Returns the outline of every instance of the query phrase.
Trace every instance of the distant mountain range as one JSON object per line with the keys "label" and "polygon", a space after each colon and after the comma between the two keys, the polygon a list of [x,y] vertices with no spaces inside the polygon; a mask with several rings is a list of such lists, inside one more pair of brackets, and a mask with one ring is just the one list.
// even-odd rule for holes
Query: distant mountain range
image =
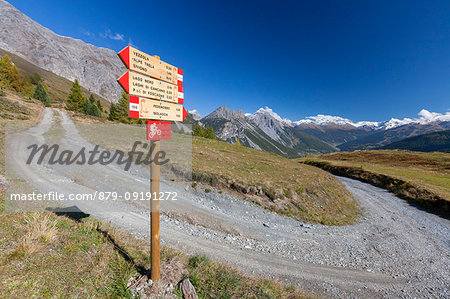
{"label": "distant mountain range", "polygon": [[383,149],[396,149],[416,151],[427,152],[437,151],[446,152],[450,153],[450,130],[444,130],[446,131],[435,132],[429,133],[407,138],[390,144],[381,148]]}
{"label": "distant mountain range", "polygon": [[231,143],[236,143],[238,138],[241,144],[254,148],[273,152],[288,157],[296,157],[300,155],[326,153],[336,151],[333,147],[315,137],[300,131],[296,131],[293,127],[286,127],[283,123],[276,119],[271,114],[260,112],[249,116],[244,114],[241,110],[233,111],[224,106],[221,106],[206,117],[199,119],[200,123],[204,126],[211,126],[214,130],[217,137]]}
{"label": "distant mountain range", "polygon": [[195,118],[202,126],[212,126],[216,133],[217,137],[228,142],[236,143],[238,137],[242,144],[255,148],[274,152],[283,156],[292,157],[308,154],[325,153],[341,150],[346,151],[378,148],[409,137],[426,133],[450,129],[450,113],[445,114],[433,113],[423,110],[419,114],[420,118],[392,119],[388,121],[372,122],[364,121],[356,122],[340,117],[334,116],[320,115],[297,121],[293,121],[282,118],[268,107],[262,108],[254,113],[244,114],[241,110],[233,111],[223,105],[205,117],[201,118],[197,111],[190,111],[195,114]]}

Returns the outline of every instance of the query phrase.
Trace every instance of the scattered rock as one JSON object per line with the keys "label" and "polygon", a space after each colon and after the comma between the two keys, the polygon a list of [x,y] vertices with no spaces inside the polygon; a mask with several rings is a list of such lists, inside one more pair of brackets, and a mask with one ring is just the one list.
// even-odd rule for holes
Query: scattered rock
{"label": "scattered rock", "polygon": [[198,295],[197,295],[194,287],[188,278],[185,278],[181,283],[181,284],[180,288],[183,295],[183,298],[188,299],[198,299]]}
{"label": "scattered rock", "polygon": [[258,191],[256,187],[254,186],[249,186],[247,189],[247,193],[250,195],[256,195]]}

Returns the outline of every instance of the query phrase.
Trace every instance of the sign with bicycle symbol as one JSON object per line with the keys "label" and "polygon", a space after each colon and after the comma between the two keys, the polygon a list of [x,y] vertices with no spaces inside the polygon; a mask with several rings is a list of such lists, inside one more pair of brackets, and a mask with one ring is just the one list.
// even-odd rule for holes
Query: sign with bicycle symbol
{"label": "sign with bicycle symbol", "polygon": [[161,140],[170,139],[171,137],[171,122],[169,121],[163,121],[148,120],[146,123],[147,140]]}

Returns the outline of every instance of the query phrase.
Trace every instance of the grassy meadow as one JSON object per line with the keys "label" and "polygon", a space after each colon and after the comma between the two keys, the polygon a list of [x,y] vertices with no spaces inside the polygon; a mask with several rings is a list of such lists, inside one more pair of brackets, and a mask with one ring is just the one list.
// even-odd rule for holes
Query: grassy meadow
{"label": "grassy meadow", "polygon": [[[337,166],[347,166],[360,168],[370,172],[382,174],[409,182],[410,183],[428,190],[436,194],[445,199],[450,201],[450,153],[434,152],[428,153],[399,150],[369,150],[367,151],[342,152],[310,157],[310,160],[325,161]],[[306,159],[300,159],[301,162]]]}

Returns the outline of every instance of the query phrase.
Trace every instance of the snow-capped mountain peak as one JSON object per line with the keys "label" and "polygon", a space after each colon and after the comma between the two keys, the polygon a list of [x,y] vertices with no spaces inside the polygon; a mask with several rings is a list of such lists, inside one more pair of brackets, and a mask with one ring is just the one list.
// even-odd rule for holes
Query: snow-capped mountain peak
{"label": "snow-capped mountain peak", "polygon": [[197,121],[201,119],[202,117],[197,110],[193,109],[195,110],[189,110],[188,112],[192,115],[194,120],[198,120]]}
{"label": "snow-capped mountain peak", "polygon": [[336,116],[334,116],[319,114],[316,116],[311,116],[307,117],[304,119],[297,121],[294,122],[296,125],[312,123],[319,125],[323,125],[333,123],[333,124],[344,125],[350,125],[355,126],[357,125],[350,120],[342,117]]}
{"label": "snow-capped mountain peak", "polygon": [[282,118],[275,112],[270,108],[266,106],[267,107],[261,108],[253,114],[248,113],[245,115],[251,119],[253,119],[258,115],[267,115],[284,124],[285,125],[292,126],[292,121],[288,119],[285,118],[285,119]]}
{"label": "snow-capped mountain peak", "polygon": [[446,112],[445,114],[435,112],[431,112],[423,108],[418,114],[421,117],[415,118],[406,118],[400,119],[396,118],[392,118],[388,121],[361,121],[355,122],[349,119],[338,116],[319,114],[315,116],[309,116],[297,121],[293,121],[281,117],[275,112],[267,106],[260,109],[254,113],[247,113],[244,115],[250,119],[255,120],[258,116],[265,115],[277,120],[282,126],[297,126],[307,124],[313,124],[321,126],[332,124],[342,126],[352,126],[356,128],[363,128],[375,130],[382,129],[386,130],[413,123],[425,124],[437,121],[445,122],[446,121],[450,121],[450,112]]}
{"label": "snow-capped mountain peak", "polygon": [[401,119],[393,118],[385,123],[384,124],[383,128],[386,129],[386,130],[413,123],[424,124],[431,123],[437,121],[443,122],[450,121],[450,112],[446,112],[445,114],[435,112],[431,112],[425,109],[423,109],[417,114],[421,117],[410,119],[412,118],[405,118]]}

